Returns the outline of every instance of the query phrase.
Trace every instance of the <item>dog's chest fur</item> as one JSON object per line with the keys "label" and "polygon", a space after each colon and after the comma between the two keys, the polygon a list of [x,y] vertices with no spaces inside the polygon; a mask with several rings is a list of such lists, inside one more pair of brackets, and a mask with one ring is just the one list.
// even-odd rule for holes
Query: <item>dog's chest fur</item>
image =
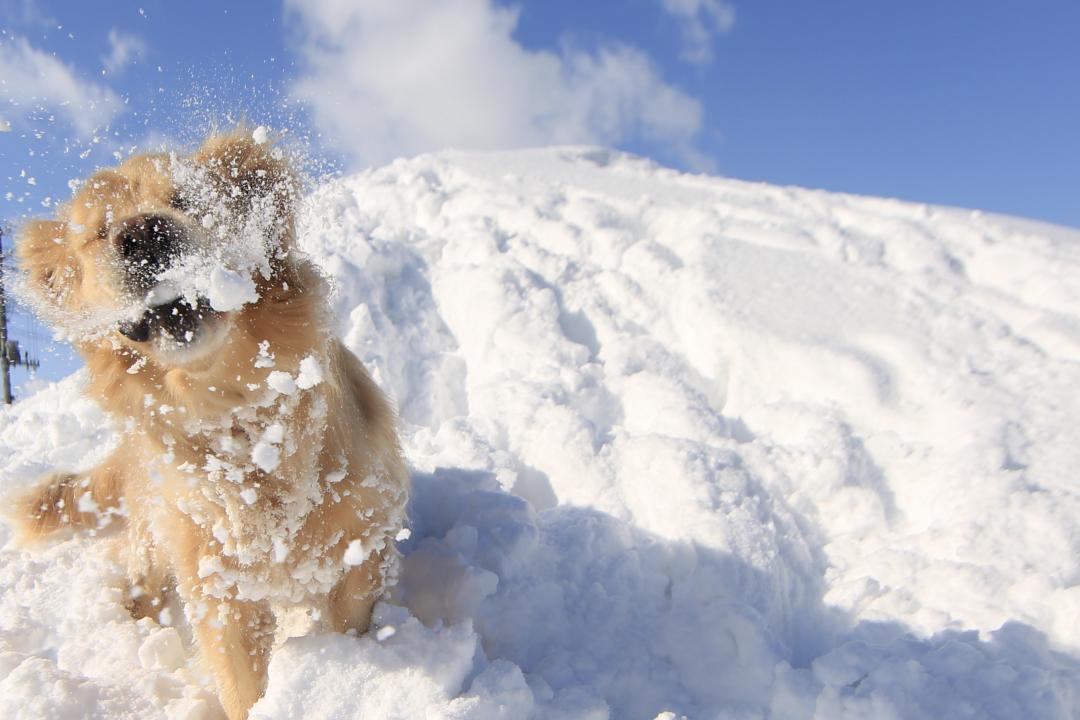
{"label": "dog's chest fur", "polygon": [[[214,543],[199,560],[199,575],[208,594],[219,597],[298,602],[306,596],[326,594],[340,578],[343,568],[340,547],[344,533],[302,533],[314,510],[351,494],[350,468],[343,453],[327,460],[326,399],[317,387],[289,396],[269,397],[264,404],[246,405],[222,421],[184,420],[181,415],[173,425],[179,432],[166,432],[160,440],[165,449],[149,464],[148,479],[158,499],[155,516],[177,516],[209,531]],[[168,527],[164,518],[149,525],[156,528]]]}

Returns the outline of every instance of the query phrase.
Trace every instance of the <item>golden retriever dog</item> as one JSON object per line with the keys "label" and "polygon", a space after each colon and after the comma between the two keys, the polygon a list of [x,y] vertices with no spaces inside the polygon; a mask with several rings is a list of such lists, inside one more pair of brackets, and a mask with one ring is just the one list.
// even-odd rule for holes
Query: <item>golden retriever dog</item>
{"label": "golden retriever dog", "polygon": [[396,572],[395,535],[402,529],[408,482],[390,405],[356,358],[333,337],[323,277],[295,247],[294,213],[300,188],[287,160],[261,129],[212,136],[192,156],[142,155],[90,176],[54,220],[31,221],[22,230],[16,251],[41,313],[67,333],[86,362],[88,394],[111,415],[121,436],[114,452],[97,467],[82,473],[57,472],[7,510],[17,541],[25,545],[66,527],[97,534],[129,574],[131,613],[169,622],[162,605],[175,590],[229,719],[244,718],[264,689],[269,654],[285,628],[365,632],[376,600]]}

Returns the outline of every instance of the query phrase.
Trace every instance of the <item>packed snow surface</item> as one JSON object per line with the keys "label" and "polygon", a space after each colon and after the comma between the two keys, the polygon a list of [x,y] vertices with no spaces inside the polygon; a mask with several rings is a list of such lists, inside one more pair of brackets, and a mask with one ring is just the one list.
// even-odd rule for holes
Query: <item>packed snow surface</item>
{"label": "packed snow surface", "polygon": [[[396,402],[415,484],[401,582],[366,636],[325,635],[291,639],[276,651],[254,718],[472,719],[877,718],[1073,718],[1080,715],[1080,432],[1080,232],[966,211],[683,175],[622,154],[589,147],[501,153],[445,153],[399,162],[319,188],[305,203],[300,242],[332,278],[340,334]],[[207,718],[219,712],[207,677],[193,664],[180,608],[136,622],[123,610],[123,578],[82,538],[35,552],[0,553],[0,717]],[[53,467],[91,467],[114,440],[106,418],[79,394],[77,375],[0,413],[0,457],[6,489],[22,488]],[[242,277],[210,279],[224,307],[251,301]],[[322,380],[314,361],[298,377],[270,378],[286,395]],[[277,462],[269,441],[260,464]]]}

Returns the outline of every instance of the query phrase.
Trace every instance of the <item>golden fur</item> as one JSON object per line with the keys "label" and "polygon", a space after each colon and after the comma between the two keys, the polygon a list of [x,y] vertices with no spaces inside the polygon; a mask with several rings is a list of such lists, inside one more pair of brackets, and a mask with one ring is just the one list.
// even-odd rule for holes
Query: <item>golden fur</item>
{"label": "golden fur", "polygon": [[[176,588],[203,659],[214,675],[223,707],[231,719],[243,718],[262,692],[276,625],[298,610],[319,628],[366,631],[373,603],[394,571],[393,538],[403,523],[408,477],[400,454],[392,409],[354,355],[332,337],[321,276],[293,247],[296,182],[281,154],[242,131],[210,138],[190,159],[164,155],[139,156],[92,176],[54,221],[30,221],[22,231],[17,251],[30,285],[51,317],[86,317],[114,311],[124,303],[117,268],[116,234],[128,219],[154,213],[198,233],[200,222],[178,199],[178,164],[194,169],[221,211],[237,220],[257,207],[273,215],[274,236],[266,238],[269,272],[254,272],[259,299],[231,312],[216,314],[206,338],[177,352],[155,342],[134,342],[113,327],[73,340],[88,369],[87,393],[109,412],[123,436],[109,459],[85,473],[56,473],[8,509],[19,542],[27,544],[67,526],[99,534],[130,574],[132,614],[158,617],[164,593]],[[305,359],[321,369],[322,382],[287,393],[270,389],[272,371],[299,379]],[[281,458],[270,471],[250,459],[259,441],[271,442]]]}

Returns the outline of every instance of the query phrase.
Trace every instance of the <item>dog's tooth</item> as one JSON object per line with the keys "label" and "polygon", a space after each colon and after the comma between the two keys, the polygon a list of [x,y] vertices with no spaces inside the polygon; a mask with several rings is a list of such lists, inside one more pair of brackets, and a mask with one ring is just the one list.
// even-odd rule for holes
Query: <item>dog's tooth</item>
{"label": "dog's tooth", "polygon": [[154,286],[147,294],[145,302],[148,306],[155,307],[168,304],[180,298],[182,294],[179,287],[175,283],[169,282],[161,282]]}

